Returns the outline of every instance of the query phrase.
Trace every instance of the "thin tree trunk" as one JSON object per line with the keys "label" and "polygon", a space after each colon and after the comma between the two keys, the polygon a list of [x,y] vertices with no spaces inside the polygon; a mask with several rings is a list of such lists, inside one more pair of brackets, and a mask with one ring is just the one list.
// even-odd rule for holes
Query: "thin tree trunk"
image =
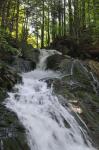
{"label": "thin tree trunk", "polygon": [[61,29],[62,27],[62,33],[61,33],[63,37],[64,35],[64,14],[62,12],[62,18],[61,22],[63,23],[61,23],[62,25]]}
{"label": "thin tree trunk", "polygon": [[68,0],[69,13],[69,34],[72,35],[73,33],[73,17],[72,13],[71,0]]}
{"label": "thin tree trunk", "polygon": [[41,48],[44,48],[44,13],[45,15],[44,7],[44,3],[45,5],[44,0],[42,2],[42,20],[41,33]]}
{"label": "thin tree trunk", "polygon": [[4,1],[3,6],[2,4],[1,17],[1,27],[5,28],[5,24],[6,20],[5,21],[6,17],[6,7],[7,1]]}
{"label": "thin tree trunk", "polygon": [[51,13],[52,17],[52,40],[53,42],[56,37],[57,32],[56,29],[56,22],[55,9],[54,11],[53,7],[54,9],[56,5],[54,4],[56,4],[55,1],[55,0],[54,1],[52,5],[54,6],[52,6],[53,8],[52,7],[52,13],[51,11],[52,15]]}
{"label": "thin tree trunk", "polygon": [[59,8],[58,15],[59,27],[59,36],[61,36],[61,4],[60,0],[59,1]]}
{"label": "thin tree trunk", "polygon": [[50,13],[49,10],[50,9],[48,5],[48,47],[50,44],[50,15],[49,17]]}
{"label": "thin tree trunk", "polygon": [[[11,1],[9,0],[7,6],[7,7],[6,20],[6,29],[8,26],[8,30],[9,28],[9,19],[10,13]],[[9,30],[9,31],[10,31],[11,30]]]}
{"label": "thin tree trunk", "polygon": [[79,11],[78,4],[78,0],[75,0],[74,3],[74,34],[78,42],[79,38]]}
{"label": "thin tree trunk", "polygon": [[83,31],[86,27],[85,18],[85,0],[82,0],[82,29]]}
{"label": "thin tree trunk", "polygon": [[64,37],[66,34],[66,0],[64,0]]}
{"label": "thin tree trunk", "polygon": [[36,32],[37,36],[37,49],[39,46],[39,42],[38,41],[39,37],[38,34],[39,36],[38,28],[37,26],[37,34]]}
{"label": "thin tree trunk", "polygon": [[95,0],[93,0],[93,11],[94,17],[93,15],[95,25],[96,23],[96,11]]}
{"label": "thin tree trunk", "polygon": [[88,24],[90,27],[90,0],[88,0]]}
{"label": "thin tree trunk", "polygon": [[16,21],[16,40],[18,40],[18,30],[19,18],[19,4],[20,6],[19,0],[17,0],[17,8]]}

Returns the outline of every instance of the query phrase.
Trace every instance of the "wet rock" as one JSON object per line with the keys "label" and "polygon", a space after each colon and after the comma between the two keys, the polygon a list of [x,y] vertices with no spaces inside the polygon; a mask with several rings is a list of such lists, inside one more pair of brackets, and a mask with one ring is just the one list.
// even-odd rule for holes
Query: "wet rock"
{"label": "wet rock", "polygon": [[36,67],[36,63],[32,61],[26,60],[20,57],[21,58],[17,57],[17,59],[16,57],[12,64],[12,68],[13,66],[17,72],[27,72],[35,69]]}
{"label": "wet rock", "polygon": [[0,150],[20,150],[24,149],[25,150],[29,150],[29,149],[25,133],[26,133],[25,130],[22,125],[19,121],[16,115],[5,107],[4,104],[4,99],[8,97],[7,92],[9,90],[11,90],[15,83],[20,82],[21,82],[21,78],[13,68],[6,65],[7,64],[2,63],[1,65],[0,63]]}
{"label": "wet rock", "polygon": [[21,78],[14,69],[10,67],[5,64],[0,64],[0,87],[7,90],[11,90],[15,83],[22,81],[21,80]]}
{"label": "wet rock", "polygon": [[27,144],[27,138],[26,140],[25,130],[21,124],[18,120],[17,116],[13,113],[5,108],[4,106],[0,104],[0,150],[20,150],[24,149],[25,150],[29,150],[29,148]]}
{"label": "wet rock", "polygon": [[26,46],[23,50],[23,52],[22,57],[26,60],[32,61],[33,62],[38,63],[39,59],[40,51],[39,49],[35,49],[30,45],[31,46],[26,48]]}
{"label": "wet rock", "polygon": [[47,68],[47,69],[58,70],[59,69],[59,65],[65,57],[62,55],[57,54],[53,55],[47,58],[47,63],[46,61],[47,65],[46,64]]}

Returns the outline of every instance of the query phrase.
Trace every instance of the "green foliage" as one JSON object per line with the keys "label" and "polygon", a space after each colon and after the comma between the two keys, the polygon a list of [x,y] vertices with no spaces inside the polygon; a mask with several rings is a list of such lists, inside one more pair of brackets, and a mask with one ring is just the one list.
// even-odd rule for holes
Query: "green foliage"
{"label": "green foliage", "polygon": [[9,36],[4,30],[0,29],[0,51],[3,52],[10,52],[12,54],[17,54],[18,52],[18,50],[10,45],[9,44],[7,40],[8,37],[9,39]]}
{"label": "green foliage", "polygon": [[[75,38],[77,42],[78,43],[85,36],[90,33],[90,38],[95,44],[99,39],[99,5],[98,0],[45,0],[15,0],[6,0],[6,4],[4,0],[0,2],[0,21],[1,27],[13,37],[18,41],[22,41],[22,42],[31,44],[35,47],[40,47],[41,44],[43,47],[48,45],[58,37],[71,36]],[[0,39],[2,41],[1,48],[5,43],[5,47],[9,50],[7,51],[14,51],[16,50],[11,50],[11,47],[6,47],[7,45],[6,34]],[[3,31],[1,34],[4,35]]]}

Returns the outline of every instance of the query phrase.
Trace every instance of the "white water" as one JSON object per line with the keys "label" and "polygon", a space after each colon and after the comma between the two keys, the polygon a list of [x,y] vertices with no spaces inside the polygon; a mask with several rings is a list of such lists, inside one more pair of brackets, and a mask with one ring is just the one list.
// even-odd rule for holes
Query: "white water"
{"label": "white water", "polygon": [[46,59],[50,56],[56,54],[62,55],[63,54],[55,50],[49,50],[41,49],[40,52],[40,60],[38,64],[37,65],[37,69],[38,67],[41,71],[42,68],[42,70],[46,69]]}
{"label": "white water", "polygon": [[[40,79],[50,77],[58,77],[60,76],[56,73],[51,71],[46,71],[39,69],[38,69],[31,72],[22,74],[23,82],[23,84],[18,84],[14,87],[18,89],[19,90],[15,93],[9,93],[9,97],[6,101],[6,107],[16,113],[19,119],[26,129],[26,133],[28,142],[31,150],[94,150],[94,149],[91,145],[85,134],[85,139],[84,141],[83,134],[85,133],[81,127],[80,127],[75,119],[71,114],[71,110],[67,107],[63,107],[60,103],[57,96],[54,95],[53,92],[52,88],[48,88],[46,82],[40,80]],[[66,123],[70,125],[66,129],[64,122],[68,122]],[[45,65],[44,61],[47,59],[45,59],[41,65],[40,63],[39,68],[40,66],[45,66]]]}

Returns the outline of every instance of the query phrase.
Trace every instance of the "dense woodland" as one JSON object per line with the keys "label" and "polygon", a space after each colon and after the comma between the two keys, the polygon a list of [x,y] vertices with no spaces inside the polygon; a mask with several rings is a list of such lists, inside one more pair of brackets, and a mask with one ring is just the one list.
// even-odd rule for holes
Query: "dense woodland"
{"label": "dense woodland", "polygon": [[[99,43],[99,4],[98,0],[0,0],[0,34],[5,34],[3,35],[4,37],[6,32],[10,37],[12,37],[17,41],[25,43],[32,44],[34,48],[35,47],[38,47],[43,48],[50,45],[54,40],[63,37],[71,37],[76,40],[77,43],[79,43],[83,40],[84,41],[91,41],[89,42],[95,44]],[[2,44],[2,36],[0,40]]]}

